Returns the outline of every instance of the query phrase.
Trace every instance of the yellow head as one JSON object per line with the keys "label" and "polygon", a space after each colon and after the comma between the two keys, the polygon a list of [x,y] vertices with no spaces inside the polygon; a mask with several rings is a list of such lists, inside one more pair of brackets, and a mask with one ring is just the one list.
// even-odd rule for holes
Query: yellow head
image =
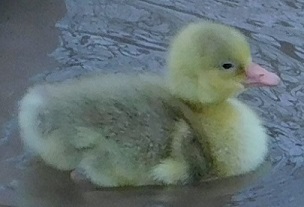
{"label": "yellow head", "polygon": [[183,30],[174,38],[170,48],[169,58],[168,62],[169,72],[168,76],[169,80],[170,88],[175,95],[187,101],[205,103],[217,103],[225,100],[228,98],[236,95],[244,90],[244,84],[248,78],[247,71],[251,64],[251,59],[250,48],[245,38],[241,33],[234,29],[224,25],[208,22],[203,22],[199,23],[192,23]]}

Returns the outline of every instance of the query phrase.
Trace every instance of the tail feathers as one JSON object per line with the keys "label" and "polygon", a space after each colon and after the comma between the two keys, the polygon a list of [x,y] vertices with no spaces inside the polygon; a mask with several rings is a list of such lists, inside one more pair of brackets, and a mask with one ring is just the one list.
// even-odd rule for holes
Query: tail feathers
{"label": "tail feathers", "polygon": [[37,87],[30,90],[29,91],[20,102],[19,107],[19,123],[21,134],[21,136],[26,146],[30,146],[30,148],[35,148],[40,147],[35,145],[39,144],[37,142],[39,138],[40,137],[38,133],[39,132],[38,128],[39,122],[38,116],[39,118],[39,113],[43,110],[46,104],[43,89],[39,87]]}

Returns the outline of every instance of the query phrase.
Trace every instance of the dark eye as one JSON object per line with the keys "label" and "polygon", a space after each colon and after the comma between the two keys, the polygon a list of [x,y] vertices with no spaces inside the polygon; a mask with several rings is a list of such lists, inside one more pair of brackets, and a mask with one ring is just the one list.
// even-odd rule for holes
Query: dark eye
{"label": "dark eye", "polygon": [[235,66],[231,63],[226,63],[222,64],[222,67],[226,70],[233,69],[234,67]]}

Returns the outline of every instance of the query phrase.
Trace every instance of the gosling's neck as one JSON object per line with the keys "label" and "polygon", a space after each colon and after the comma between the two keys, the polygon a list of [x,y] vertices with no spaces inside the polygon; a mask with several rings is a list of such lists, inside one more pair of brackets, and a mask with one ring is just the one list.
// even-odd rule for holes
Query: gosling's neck
{"label": "gosling's neck", "polygon": [[233,97],[226,99],[214,102],[208,103],[202,102],[198,100],[194,101],[180,98],[180,100],[186,104],[193,112],[200,113],[210,112],[209,113],[217,112],[221,111],[225,109],[230,105],[228,100],[232,98]]}

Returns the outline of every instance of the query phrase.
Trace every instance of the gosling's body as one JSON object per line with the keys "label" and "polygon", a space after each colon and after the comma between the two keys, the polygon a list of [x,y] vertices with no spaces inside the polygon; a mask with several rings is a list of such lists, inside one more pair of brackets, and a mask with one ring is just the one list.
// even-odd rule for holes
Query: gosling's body
{"label": "gosling's body", "polygon": [[[122,75],[118,74],[85,78],[67,83],[36,86],[21,101],[19,118],[22,136],[26,145],[39,155],[46,163],[62,170],[72,170],[79,167],[92,182],[102,186],[137,185],[184,183],[199,178],[199,174],[203,175],[207,170],[205,159],[198,138],[184,119],[182,115],[175,112],[169,103],[175,98],[170,95],[165,87],[161,84],[164,80],[160,77],[148,75]],[[165,168],[170,168],[168,172],[164,172]]]}
{"label": "gosling's body", "polygon": [[200,110],[199,115],[201,122],[209,141],[211,154],[214,159],[214,167],[216,174],[220,177],[231,176],[246,173],[253,170],[263,162],[268,151],[268,137],[263,126],[261,121],[255,113],[250,108],[240,101],[236,99],[228,99],[228,100],[220,104],[213,106],[205,107]]}
{"label": "gosling's body", "polygon": [[[267,153],[267,136],[259,118],[250,108],[235,98],[240,93],[245,89],[245,83],[249,85],[276,85],[279,81],[278,77],[259,66],[251,62],[250,48],[244,36],[236,30],[226,26],[208,22],[200,22],[189,25],[174,38],[171,45],[168,63],[168,74],[165,78],[148,75],[109,75],[86,78],[56,85],[46,85],[35,87],[21,100],[19,120],[24,143],[39,154],[45,162],[57,168],[65,170],[82,169],[84,173],[92,182],[101,186],[141,185],[158,184],[172,184],[187,183],[211,173],[217,177],[239,175],[253,170],[263,162]],[[186,106],[177,110],[171,105],[172,101]]]}

